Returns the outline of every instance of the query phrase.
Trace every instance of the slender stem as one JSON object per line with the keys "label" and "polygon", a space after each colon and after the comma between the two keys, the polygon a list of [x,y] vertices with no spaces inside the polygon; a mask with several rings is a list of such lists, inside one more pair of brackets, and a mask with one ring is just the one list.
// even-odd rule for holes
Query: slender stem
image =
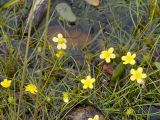
{"label": "slender stem", "polygon": [[150,9],[149,22],[151,22],[153,20],[156,8],[157,2],[157,0],[150,0],[150,6],[149,4],[150,8],[148,9]]}
{"label": "slender stem", "polygon": [[[24,82],[26,75],[27,68],[28,64],[27,55],[28,57],[29,46],[31,33],[32,25],[32,20],[33,22],[32,18],[32,16],[30,22],[29,27],[27,39],[26,47],[24,60],[24,64],[23,68],[21,81],[20,88],[19,100],[18,105],[17,116],[17,120],[19,119],[19,116],[20,112],[19,114],[20,110],[21,102],[23,91]],[[32,3],[32,8],[31,9],[33,14],[33,10],[34,8]]]}
{"label": "slender stem", "polygon": [[[44,59],[43,58],[45,55],[46,46],[47,38],[48,25],[50,9],[51,4],[51,0],[48,0],[47,11],[46,21],[45,26],[44,33],[43,48],[42,56],[41,61],[40,70],[42,70],[44,67]],[[40,76],[40,80],[39,80],[37,85],[39,86],[37,86],[39,91],[36,96],[35,107],[34,115],[34,119],[36,120],[37,118],[38,109],[39,105],[38,106],[39,99],[38,99],[40,94],[40,90],[42,83],[43,80],[42,71],[41,71]]]}

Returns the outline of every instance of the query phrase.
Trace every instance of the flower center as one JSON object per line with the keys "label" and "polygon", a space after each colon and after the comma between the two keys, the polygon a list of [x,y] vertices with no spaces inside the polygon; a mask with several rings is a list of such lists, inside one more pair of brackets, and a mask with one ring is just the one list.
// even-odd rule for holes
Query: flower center
{"label": "flower center", "polygon": [[138,72],[135,72],[135,78],[137,79],[141,79],[142,77],[142,73]]}
{"label": "flower center", "polygon": [[110,57],[112,53],[111,53],[107,51],[104,53],[105,58],[110,58]]}
{"label": "flower center", "polygon": [[127,56],[126,59],[128,61],[132,61],[133,60],[132,56]]}
{"label": "flower center", "polygon": [[88,86],[90,86],[92,84],[91,80],[88,79],[88,81],[87,79],[85,84]]}
{"label": "flower center", "polygon": [[60,44],[66,43],[65,42],[64,38],[59,38],[58,41],[59,45]]}

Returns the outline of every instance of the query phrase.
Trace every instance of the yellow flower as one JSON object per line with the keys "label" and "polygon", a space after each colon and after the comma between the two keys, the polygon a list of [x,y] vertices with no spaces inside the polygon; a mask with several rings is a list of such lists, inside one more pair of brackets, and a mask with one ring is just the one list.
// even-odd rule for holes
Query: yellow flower
{"label": "yellow flower", "polygon": [[81,83],[83,83],[83,89],[87,89],[88,88],[92,89],[93,87],[93,83],[95,82],[95,78],[90,78],[92,77],[88,75],[85,80],[84,78],[83,80],[82,78]]}
{"label": "yellow flower", "polygon": [[99,116],[97,115],[95,115],[94,118],[88,118],[88,120],[99,120]]}
{"label": "yellow flower", "polygon": [[14,104],[14,102],[15,102],[13,97],[8,97],[8,101],[10,104]]}
{"label": "yellow flower", "polygon": [[46,101],[49,102],[51,101],[51,98],[48,96],[46,96]]}
{"label": "yellow flower", "polygon": [[36,94],[37,92],[37,87],[34,85],[32,84],[28,84],[30,85],[25,86],[25,91],[29,92],[33,94]]}
{"label": "yellow flower", "polygon": [[2,87],[7,88],[11,86],[11,80],[4,79],[1,83],[0,83]]}
{"label": "yellow flower", "polygon": [[122,56],[121,60],[122,59],[124,61],[123,64],[129,64],[134,65],[136,63],[134,59],[135,59],[136,55],[136,54],[131,55],[130,51],[129,53],[128,51],[126,56]]}
{"label": "yellow flower", "polygon": [[139,84],[143,84],[145,82],[142,80],[148,76],[144,73],[143,72],[143,68],[141,67],[140,66],[137,70],[133,69],[131,69],[130,73],[132,74],[130,78],[132,81],[137,80],[137,81]]}
{"label": "yellow flower", "polygon": [[37,51],[40,53],[42,51],[42,47],[38,47]]}
{"label": "yellow flower", "polygon": [[64,38],[62,34],[59,33],[57,36],[58,37],[53,37],[53,39],[51,39],[55,42],[58,42],[57,49],[60,49],[58,50],[62,49],[66,49],[67,48],[66,43],[67,42],[65,38]]}
{"label": "yellow flower", "polygon": [[131,107],[126,110],[126,115],[129,115],[127,116],[132,115],[134,114],[134,111]]}
{"label": "yellow flower", "polygon": [[56,57],[59,58],[63,56],[65,54],[64,51],[61,50],[56,53]]}
{"label": "yellow flower", "polygon": [[108,64],[111,60],[112,59],[114,59],[116,57],[114,53],[113,54],[114,48],[110,47],[112,48],[110,48],[107,50],[101,52],[100,57],[101,59],[105,59]]}
{"label": "yellow flower", "polygon": [[69,97],[67,92],[63,92],[63,101],[66,103],[70,102],[69,101]]}

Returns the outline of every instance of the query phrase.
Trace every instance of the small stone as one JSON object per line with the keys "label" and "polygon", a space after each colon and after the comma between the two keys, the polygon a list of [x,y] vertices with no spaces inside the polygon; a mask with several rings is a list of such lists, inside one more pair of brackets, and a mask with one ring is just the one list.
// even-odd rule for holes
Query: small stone
{"label": "small stone", "polygon": [[93,106],[91,105],[79,105],[74,108],[73,109],[70,113],[68,113],[64,120],[88,120],[88,118],[92,118],[96,115],[100,116],[99,117],[99,120],[105,120],[105,118],[103,114],[101,114],[103,113],[99,111],[101,110],[99,110]]}

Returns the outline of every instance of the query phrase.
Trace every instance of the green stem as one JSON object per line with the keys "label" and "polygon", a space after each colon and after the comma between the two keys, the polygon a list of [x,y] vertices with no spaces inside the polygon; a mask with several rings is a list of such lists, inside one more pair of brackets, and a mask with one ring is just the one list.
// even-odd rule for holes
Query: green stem
{"label": "green stem", "polygon": [[[45,56],[46,45],[47,39],[48,25],[50,9],[51,4],[51,0],[48,0],[47,11],[46,21],[45,26],[44,33],[43,48],[41,62],[40,70],[41,70],[44,68],[44,61],[43,57]],[[40,88],[43,88],[41,87],[42,85],[43,77],[42,72],[43,71],[41,71],[40,76],[40,80],[38,82],[37,86],[39,91],[36,96],[35,107],[34,115],[32,116],[34,116],[34,120],[38,119],[37,118],[38,111],[39,107],[38,102],[39,102]]]}
{"label": "green stem", "polygon": [[[31,19],[29,25],[29,27],[27,39],[26,47],[24,60],[24,64],[23,68],[21,81],[20,88],[19,100],[18,105],[17,116],[17,120],[19,120],[20,109],[22,96],[23,92],[24,81],[26,76],[27,69],[28,63],[28,59],[27,59],[29,48],[30,39],[32,26],[32,23],[33,19],[32,21],[33,16],[32,14]],[[33,11],[34,7],[33,6],[35,5],[32,5],[32,8],[31,9],[33,14]]]}
{"label": "green stem", "polygon": [[149,7],[150,11],[149,18],[149,22],[151,22],[153,20],[156,8],[157,2],[157,0],[150,0],[150,4]]}

